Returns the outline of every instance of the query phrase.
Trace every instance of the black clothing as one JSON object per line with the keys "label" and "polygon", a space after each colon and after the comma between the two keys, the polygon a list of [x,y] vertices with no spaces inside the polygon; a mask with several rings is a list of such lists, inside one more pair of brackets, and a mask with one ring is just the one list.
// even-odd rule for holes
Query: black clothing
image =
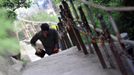
{"label": "black clothing", "polygon": [[58,34],[56,30],[50,29],[49,29],[47,37],[44,37],[43,32],[44,31],[41,31],[35,34],[31,40],[30,43],[34,46],[36,46],[36,41],[39,40],[41,41],[45,49],[47,54],[50,55],[53,53],[53,49],[55,48],[59,48],[58,39]]}

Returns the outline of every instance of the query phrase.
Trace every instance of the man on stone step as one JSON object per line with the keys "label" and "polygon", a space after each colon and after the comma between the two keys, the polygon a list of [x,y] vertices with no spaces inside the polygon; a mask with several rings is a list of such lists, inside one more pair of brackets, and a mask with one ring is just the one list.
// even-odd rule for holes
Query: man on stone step
{"label": "man on stone step", "polygon": [[[48,55],[51,55],[59,52],[59,44],[58,40],[59,40],[58,34],[56,30],[49,28],[49,25],[47,23],[43,23],[40,27],[41,27],[41,31],[40,31],[33,36],[30,42],[32,46],[36,49],[36,53],[35,54],[40,57],[43,58],[46,52]],[[38,40],[40,40],[44,47],[44,49],[42,49],[36,46],[37,39]],[[45,48],[45,52],[44,50]]]}

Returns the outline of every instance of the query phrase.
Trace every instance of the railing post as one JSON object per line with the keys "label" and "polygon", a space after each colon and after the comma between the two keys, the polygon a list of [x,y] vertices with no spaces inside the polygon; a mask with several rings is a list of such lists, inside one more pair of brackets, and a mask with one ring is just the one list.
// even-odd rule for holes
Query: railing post
{"label": "railing post", "polygon": [[74,14],[77,20],[79,19],[79,17],[76,10],[74,5],[73,0],[69,0],[70,3],[73,9]]}
{"label": "railing post", "polygon": [[122,74],[123,75],[128,75],[128,74],[125,67],[124,68],[123,60],[122,62],[119,52],[118,54],[118,50],[117,50],[115,45],[111,37],[108,29],[106,25],[102,15],[98,15],[98,19],[99,19],[104,33],[105,35],[105,39],[106,37],[108,41],[113,54],[116,60],[118,66]]}
{"label": "railing post", "polygon": [[61,22],[60,22],[56,25],[58,25],[59,39],[61,48],[61,50],[64,50],[68,48],[64,38],[63,32],[64,33],[62,30],[61,26]]}
{"label": "railing post", "polygon": [[[76,46],[77,42],[77,40],[76,40],[74,35],[73,34],[67,26],[69,26],[67,24],[67,20],[65,16],[65,11],[62,6],[61,4],[59,7],[61,11],[60,13],[61,17],[62,21],[63,20],[62,24],[63,23],[65,29],[67,29],[67,33],[68,32],[72,42],[73,46]],[[77,46],[79,50],[81,50],[79,46]]]}
{"label": "railing post", "polygon": [[103,49],[106,56],[106,60],[108,60],[110,68],[116,69],[114,68],[116,68],[112,59],[110,55],[107,47],[106,46],[105,42],[106,38],[105,38],[103,33],[102,33],[99,38],[100,38],[100,45]]}
{"label": "railing post", "polygon": [[126,49],[124,43],[121,42],[121,38],[122,39],[120,35],[120,33],[114,20],[111,15],[111,12],[109,12],[109,18],[112,26],[115,32],[120,45],[122,48],[123,49],[125,50]]}
{"label": "railing post", "polygon": [[88,14],[90,18],[91,22],[91,23],[94,27],[94,31],[96,27],[93,15],[91,8],[87,6],[89,5],[85,4],[84,4],[86,8],[87,9],[89,14]]}
{"label": "railing post", "polygon": [[109,18],[115,32],[119,43],[121,47],[120,55],[121,53],[120,57],[122,58],[122,62],[123,61],[125,65],[124,66],[126,67],[128,74],[129,74],[133,75],[134,73],[134,66],[132,66],[133,63],[129,61],[132,61],[131,57],[132,58],[126,51],[127,51],[124,43],[120,41],[123,39],[121,38],[120,33],[114,20],[111,14],[111,12],[109,12]]}
{"label": "railing post", "polygon": [[89,26],[86,18],[81,6],[78,8],[78,9],[80,13],[81,17],[81,19],[85,27],[87,32],[92,40],[93,47],[94,47],[98,57],[100,61],[103,68],[106,68],[107,66],[104,59],[102,54],[97,44],[96,38],[92,36],[91,37],[92,33],[91,28]]}
{"label": "railing post", "polygon": [[[78,25],[79,23],[82,29],[82,23],[79,22],[79,17],[74,5],[73,0],[69,0],[70,3],[73,9],[75,17],[76,17],[76,20],[78,23]],[[94,54],[93,50],[91,46],[91,43],[89,43],[88,46],[88,47],[90,51],[90,53]],[[87,33],[85,36],[87,41],[89,42],[89,40]],[[81,37],[81,36],[80,35],[80,37]]]}
{"label": "railing post", "polygon": [[77,28],[75,28],[74,24],[75,24],[73,20],[73,18],[70,10],[68,4],[64,1],[62,1],[62,3],[64,7],[65,12],[65,16],[67,19],[67,23],[70,29],[70,31],[71,29],[78,43],[77,44],[78,46],[79,44],[82,49],[84,53],[84,54],[88,54],[86,47],[83,42],[79,32]]}
{"label": "railing post", "polygon": [[68,36],[67,35],[66,29],[64,27],[60,17],[57,19],[59,19],[59,23],[58,24],[61,34],[61,38],[63,41],[61,42],[64,42],[66,46],[66,48],[70,48],[72,45],[70,41]]}

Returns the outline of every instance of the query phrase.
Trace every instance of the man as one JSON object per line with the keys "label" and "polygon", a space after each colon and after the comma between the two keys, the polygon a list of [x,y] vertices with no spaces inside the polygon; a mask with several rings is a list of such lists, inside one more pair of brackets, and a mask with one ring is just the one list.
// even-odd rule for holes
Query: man
{"label": "man", "polygon": [[[39,53],[44,52],[43,49],[38,48],[36,45],[36,41],[39,40],[41,41],[45,49],[45,53],[47,53],[49,55],[56,53],[58,53],[59,49],[58,38],[58,34],[56,30],[52,29],[50,29],[48,24],[47,23],[43,23],[40,27],[41,27],[41,31],[40,31],[33,36],[30,42],[32,46],[36,49],[36,55],[41,54]],[[45,57],[43,56],[45,55],[41,56],[39,57]]]}

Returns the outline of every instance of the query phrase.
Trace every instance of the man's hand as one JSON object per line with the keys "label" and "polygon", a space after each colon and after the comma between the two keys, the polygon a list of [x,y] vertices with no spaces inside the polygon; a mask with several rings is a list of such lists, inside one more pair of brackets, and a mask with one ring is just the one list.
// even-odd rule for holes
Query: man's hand
{"label": "man's hand", "polygon": [[38,47],[35,47],[36,50],[35,55],[36,55],[42,58],[45,56],[46,52],[42,49]]}
{"label": "man's hand", "polygon": [[41,51],[42,50],[38,47],[34,47],[37,53],[40,53]]}
{"label": "man's hand", "polygon": [[60,52],[59,51],[59,49],[58,48],[54,48],[53,52],[56,53]]}

